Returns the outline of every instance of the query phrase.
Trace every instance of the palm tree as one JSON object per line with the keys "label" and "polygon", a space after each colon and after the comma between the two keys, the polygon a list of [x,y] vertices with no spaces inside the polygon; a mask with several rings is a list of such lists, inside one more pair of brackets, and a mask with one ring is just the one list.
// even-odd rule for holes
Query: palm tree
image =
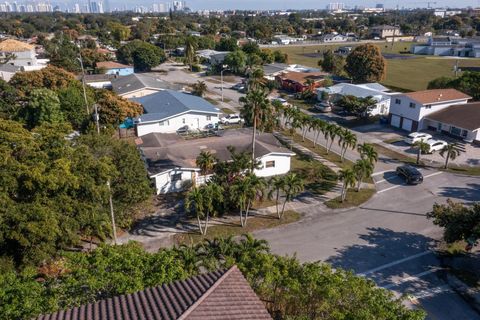
{"label": "palm tree", "polygon": [[191,36],[186,39],[185,48],[185,63],[189,66],[190,70],[191,71],[192,71],[192,67],[194,63],[196,58],[196,54],[197,44],[196,39]]}
{"label": "palm tree", "polygon": [[313,143],[313,148],[315,148],[317,144],[318,139],[320,135],[324,130],[326,126],[326,122],[321,119],[317,118],[313,118],[311,122],[311,129],[313,129],[315,133],[315,137]]}
{"label": "palm tree", "polygon": [[325,141],[325,148],[327,151],[327,155],[328,153],[329,139],[331,135],[332,134],[330,133],[336,129],[336,125],[332,123],[327,123],[324,128],[323,132],[326,143]]}
{"label": "palm tree", "polygon": [[430,149],[429,144],[428,144],[422,140],[418,140],[420,141],[416,141],[413,145],[413,147],[417,149],[417,155],[416,164],[419,164],[420,162],[420,157],[422,153],[427,153]]}
{"label": "palm tree", "polygon": [[373,174],[374,168],[373,164],[367,159],[360,159],[355,162],[355,163],[353,167],[353,170],[355,174],[357,182],[357,187],[356,191],[359,192],[363,179],[367,178]]}
{"label": "palm tree", "polygon": [[344,202],[347,194],[348,188],[351,187],[355,186],[356,181],[356,177],[355,172],[350,168],[346,168],[348,169],[343,169],[339,171],[339,180],[343,182],[342,187],[341,198],[341,202]]}
{"label": "palm tree", "polygon": [[299,118],[299,123],[301,127],[302,131],[302,142],[306,141],[305,140],[306,133],[308,132],[311,126],[312,121],[311,120],[312,118],[308,115],[302,113],[300,117]]}
{"label": "palm tree", "polygon": [[265,83],[264,78],[264,74],[263,69],[259,68],[255,68],[254,70],[249,73],[248,80],[248,90],[254,90],[258,89],[263,88]]}
{"label": "palm tree", "polygon": [[[240,240],[238,253],[247,258],[254,256],[257,256],[261,254],[269,253],[270,251],[269,246],[267,241],[263,239],[256,239],[250,234],[244,234]],[[240,259],[241,261],[241,257],[236,257]]]}
{"label": "palm tree", "polygon": [[284,184],[283,189],[282,189],[285,195],[285,200],[282,207],[280,218],[283,218],[284,213],[285,209],[286,203],[292,201],[294,197],[304,190],[304,183],[303,178],[295,173],[291,172],[285,176],[284,179]]}
{"label": "palm tree", "polygon": [[276,208],[277,215],[279,219],[281,218],[279,208],[279,204],[280,194],[281,190],[283,190],[285,186],[285,180],[283,177],[279,176],[274,176],[269,180],[269,184],[270,188],[268,195],[268,198],[271,199],[273,198],[273,194],[275,194]]}
{"label": "palm tree", "polygon": [[217,161],[216,157],[209,151],[203,151],[197,156],[196,160],[196,164],[199,169],[200,167],[201,173],[202,175],[206,175],[212,172]]}
{"label": "palm tree", "polygon": [[330,144],[327,150],[327,154],[329,153],[331,149],[334,142],[335,138],[341,136],[342,130],[343,132],[342,128],[336,125],[332,125],[332,126],[329,132],[328,132],[330,140]]}
{"label": "palm tree", "polygon": [[194,274],[198,272],[200,259],[199,260],[199,256],[197,252],[197,248],[183,244],[179,247],[174,247],[174,251],[176,255],[181,261],[185,271],[189,274]]}
{"label": "palm tree", "polygon": [[[256,162],[255,161],[255,149],[257,126],[262,125],[262,121],[264,121],[272,115],[272,110],[271,105],[264,90],[255,90],[248,92],[246,96],[239,99],[243,106],[242,114],[248,116],[252,122],[253,126],[253,130],[251,147],[252,153],[252,163]],[[253,166],[252,169],[253,172]]]}
{"label": "palm tree", "polygon": [[255,195],[254,191],[251,187],[248,179],[237,179],[231,187],[231,194],[233,198],[232,200],[238,204],[241,225],[243,228],[246,220],[244,217],[244,211],[246,215],[248,208],[248,204]]}
{"label": "palm tree", "polygon": [[440,155],[445,158],[445,164],[444,168],[446,169],[448,168],[448,164],[450,159],[454,160],[460,155],[461,151],[456,143],[446,145],[440,152]]}
{"label": "palm tree", "polygon": [[185,202],[185,207],[187,211],[194,212],[196,215],[200,233],[203,235],[206,234],[202,225],[201,221],[205,216],[204,201],[203,196],[204,198],[204,194],[201,188],[197,187],[193,187],[186,197]]}
{"label": "palm tree", "polygon": [[339,141],[339,145],[341,146],[341,161],[343,162],[346,152],[348,148],[352,148],[352,150],[354,150],[356,146],[357,142],[357,136],[349,130],[347,129],[346,129],[342,131],[341,138]]}
{"label": "palm tree", "polygon": [[193,84],[192,87],[193,90],[192,93],[193,94],[200,97],[203,97],[208,88],[205,82],[200,80],[196,82],[198,83]]}
{"label": "palm tree", "polygon": [[367,143],[363,143],[363,144],[358,145],[357,150],[359,152],[362,159],[367,159],[373,164],[377,162],[378,160],[378,153],[375,149],[373,145]]}

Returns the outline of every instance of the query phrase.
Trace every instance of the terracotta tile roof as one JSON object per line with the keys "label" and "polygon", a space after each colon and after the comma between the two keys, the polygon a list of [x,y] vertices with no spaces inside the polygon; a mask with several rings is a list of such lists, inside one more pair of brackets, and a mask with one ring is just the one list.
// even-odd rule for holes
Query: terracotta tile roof
{"label": "terracotta tile roof", "polygon": [[24,42],[19,41],[12,39],[8,39],[1,42],[0,43],[0,52],[17,52],[30,51],[35,49],[35,47],[34,46]]}
{"label": "terracotta tile roof", "polygon": [[106,61],[102,62],[97,62],[96,67],[97,65],[97,68],[111,69],[126,68],[131,68],[131,66],[122,64],[117,62],[109,61]]}
{"label": "terracotta tile roof", "polygon": [[119,296],[48,315],[39,316],[36,320],[156,320],[175,319],[216,320],[225,319],[238,320],[242,319],[263,320],[272,319],[238,268],[234,266],[228,270],[222,270],[204,274],[184,280],[157,287],[151,288],[131,294]]}
{"label": "terracotta tile roof", "polygon": [[327,73],[319,72],[309,72],[311,73],[303,72],[289,72],[279,75],[280,78],[285,80],[289,80],[297,82],[303,84],[308,80],[306,79],[311,79],[315,81],[320,81],[324,79],[326,75],[329,75]]}
{"label": "terracotta tile roof", "polygon": [[433,89],[435,90],[415,91],[417,92],[405,93],[404,95],[422,104],[437,103],[446,102],[456,100],[469,99],[473,98],[466,94],[455,89]]}
{"label": "terracotta tile roof", "polygon": [[431,120],[454,126],[460,128],[468,130],[475,130],[480,128],[480,101],[475,103],[471,103],[459,105],[454,105],[447,108],[443,110],[425,116],[425,118]]}

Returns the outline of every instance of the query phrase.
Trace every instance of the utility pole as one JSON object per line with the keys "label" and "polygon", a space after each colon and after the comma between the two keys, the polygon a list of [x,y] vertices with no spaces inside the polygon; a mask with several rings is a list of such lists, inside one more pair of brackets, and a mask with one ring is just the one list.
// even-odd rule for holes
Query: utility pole
{"label": "utility pole", "polygon": [[79,60],[82,72],[82,81],[83,93],[87,114],[90,114],[88,103],[88,101],[86,91],[85,77],[85,73],[82,56],[81,53],[81,49],[78,45],[79,53]]}
{"label": "utility pole", "polygon": [[110,212],[111,216],[112,230],[114,242],[115,245],[117,245],[117,238],[116,229],[114,212],[113,205],[111,190],[110,181],[109,179],[107,182],[107,184],[109,192],[109,198]]}
{"label": "utility pole", "polygon": [[96,124],[97,134],[100,134],[99,117],[98,110],[98,106],[95,102],[94,107],[94,119]]}

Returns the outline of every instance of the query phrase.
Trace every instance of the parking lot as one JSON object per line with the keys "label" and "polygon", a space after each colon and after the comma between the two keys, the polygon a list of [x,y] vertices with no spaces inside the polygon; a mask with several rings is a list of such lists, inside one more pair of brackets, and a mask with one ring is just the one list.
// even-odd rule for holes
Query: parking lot
{"label": "parking lot", "polygon": [[[354,130],[359,132],[365,136],[375,140],[380,140],[384,142],[384,146],[388,147],[395,151],[403,153],[414,158],[417,156],[417,150],[403,141],[408,134],[408,132],[392,128],[389,126],[377,124],[359,127],[356,127]],[[457,143],[462,151],[458,157],[454,160],[450,160],[450,163],[459,165],[476,166],[480,166],[480,146],[476,146],[469,143],[465,143],[464,141],[433,132],[428,132],[437,140],[443,140],[449,143]],[[430,154],[422,154],[421,159],[427,163],[444,163],[445,159],[437,152]]]}

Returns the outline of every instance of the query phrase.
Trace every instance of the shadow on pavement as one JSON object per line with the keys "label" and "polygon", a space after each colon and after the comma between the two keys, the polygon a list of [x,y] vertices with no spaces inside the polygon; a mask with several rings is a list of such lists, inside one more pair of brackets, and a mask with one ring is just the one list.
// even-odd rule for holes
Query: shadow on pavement
{"label": "shadow on pavement", "polygon": [[[434,246],[435,240],[417,233],[403,232],[398,232],[384,228],[368,228],[368,233],[359,235],[359,238],[365,242],[365,244],[356,244],[339,249],[337,255],[333,256],[325,261],[331,264],[335,267],[341,267],[346,269],[353,270],[358,273],[363,272],[381,265],[402,259],[430,249]],[[376,275],[381,276],[383,271],[389,272],[388,268],[383,270],[379,270]]]}
{"label": "shadow on pavement", "polygon": [[471,183],[466,185],[468,187],[441,187],[440,190],[439,195],[443,197],[461,200],[468,202],[473,202],[480,201],[480,184],[475,183]]}

